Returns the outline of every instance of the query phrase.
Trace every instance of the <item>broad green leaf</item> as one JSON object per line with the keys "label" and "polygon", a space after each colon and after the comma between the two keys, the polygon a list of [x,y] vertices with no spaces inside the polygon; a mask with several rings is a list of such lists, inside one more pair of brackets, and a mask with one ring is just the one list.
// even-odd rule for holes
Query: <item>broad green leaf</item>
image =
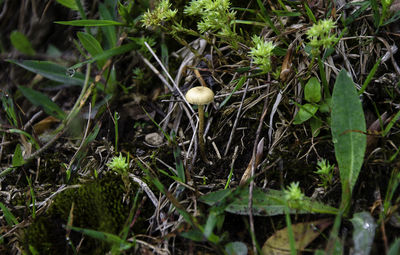
{"label": "broad green leaf", "polygon": [[[92,57],[103,53],[103,50],[100,44],[96,39],[96,38],[91,35],[91,34],[84,32],[78,32],[77,35],[82,45],[89,53]],[[102,60],[98,60],[98,64],[100,68],[104,65],[106,61],[105,59],[100,59]]]}
{"label": "broad green leaf", "polygon": [[76,4],[75,0],[56,0],[58,3],[66,7],[71,9],[72,10],[77,11],[78,9],[78,8]]}
{"label": "broad green leaf", "polygon": [[300,108],[294,119],[293,124],[301,124],[309,119],[313,116],[314,116],[318,109],[318,106],[311,104],[305,104],[301,106],[300,107]]}
{"label": "broad green leaf", "polygon": [[321,86],[317,78],[315,77],[311,77],[305,86],[304,93],[305,97],[305,101],[306,100],[311,103],[318,103],[321,99]]}
{"label": "broad green leaf", "polygon": [[3,213],[4,217],[6,221],[9,226],[13,226],[17,224],[18,224],[18,222],[14,215],[12,214],[4,204],[0,202],[0,208]]}
{"label": "broad green leaf", "polygon": [[69,69],[54,63],[47,61],[25,60],[21,61],[17,60],[7,60],[8,62],[13,63],[25,69],[38,74],[50,80],[58,82],[69,85],[78,85],[83,86],[85,78],[83,74],[78,72],[74,72],[73,75],[68,75]]}
{"label": "broad green leaf", "polygon": [[16,144],[18,145],[16,146],[12,160],[12,166],[15,167],[22,166],[25,162],[22,154],[22,150],[20,144]]}
{"label": "broad green leaf", "polygon": [[35,51],[32,46],[30,42],[26,36],[20,32],[16,30],[13,30],[10,35],[10,39],[12,44],[18,51],[27,55],[31,56],[35,55]]}
{"label": "broad green leaf", "polygon": [[55,23],[57,24],[75,26],[91,26],[95,27],[102,26],[109,26],[122,25],[124,24],[113,20],[95,20],[87,19],[85,20],[81,20],[63,21],[56,21]]}
{"label": "broad green leaf", "polygon": [[[225,205],[225,210],[234,214],[247,215],[248,213],[248,189],[224,189],[204,195],[199,200],[211,206],[222,206],[221,201],[224,201]],[[253,215],[264,216],[283,215],[285,212],[286,200],[284,191],[278,190],[272,190],[264,191],[260,189],[255,189],[253,193]],[[300,214],[309,213],[317,213],[336,214],[338,210],[330,206],[322,204],[307,197],[305,197],[301,202],[297,204],[296,208],[291,208],[290,213],[296,213]]]}
{"label": "broad green leaf", "polygon": [[66,113],[56,104],[49,98],[44,94],[42,93],[27,87],[19,86],[18,87],[19,89],[26,98],[34,105],[42,107],[44,111],[48,114],[61,120],[65,119],[66,115]]}
{"label": "broad green leaf", "polygon": [[354,254],[370,254],[371,249],[374,241],[375,232],[377,225],[372,217],[369,212],[361,212],[353,215],[351,221],[353,225],[353,230]]}
{"label": "broad green leaf", "polygon": [[362,133],[366,131],[365,119],[362,107],[355,85],[345,70],[342,70],[337,77],[333,90],[332,101],[331,124],[332,139],[334,144],[335,154],[338,163],[342,185],[342,192],[346,196],[342,198],[350,198],[352,190],[356,182],[363,163],[366,146],[366,135]]}

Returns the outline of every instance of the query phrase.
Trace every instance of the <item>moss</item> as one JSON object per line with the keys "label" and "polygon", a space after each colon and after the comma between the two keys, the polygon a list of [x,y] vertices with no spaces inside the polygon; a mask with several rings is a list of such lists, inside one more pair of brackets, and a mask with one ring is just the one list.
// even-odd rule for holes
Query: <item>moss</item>
{"label": "moss", "polygon": [[[128,217],[130,209],[133,205],[122,202],[125,191],[123,183],[120,176],[113,173],[107,173],[103,178],[83,184],[80,188],[66,190],[56,196],[53,203],[47,212],[43,215],[38,217],[25,231],[24,240],[25,251],[29,251],[29,246],[33,247],[41,254],[65,254],[72,253],[72,249],[68,245],[66,239],[66,231],[64,227],[67,223],[73,201],[74,202],[73,219],[73,226],[101,231],[118,235]],[[79,251],[80,254],[105,254],[110,248],[110,244],[86,236]],[[146,227],[145,218],[142,214],[135,226],[134,233],[143,233]],[[71,231],[69,238],[76,247],[82,238],[82,233]],[[133,199],[134,194],[130,195]]]}

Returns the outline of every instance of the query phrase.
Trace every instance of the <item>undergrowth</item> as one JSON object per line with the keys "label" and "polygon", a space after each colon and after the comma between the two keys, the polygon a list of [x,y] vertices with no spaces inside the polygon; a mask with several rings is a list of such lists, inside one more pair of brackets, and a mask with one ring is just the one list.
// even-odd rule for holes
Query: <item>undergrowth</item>
{"label": "undergrowth", "polygon": [[[396,254],[400,254],[399,129],[400,70],[398,63],[400,1],[294,1],[290,0],[264,1],[195,0],[189,1],[110,0],[98,1],[58,0],[27,2],[20,6],[14,1],[0,1],[2,87],[0,91],[2,107],[0,114],[0,254],[7,254],[288,254]],[[197,86],[210,88],[215,95],[212,101],[187,100],[185,96],[189,89]]]}

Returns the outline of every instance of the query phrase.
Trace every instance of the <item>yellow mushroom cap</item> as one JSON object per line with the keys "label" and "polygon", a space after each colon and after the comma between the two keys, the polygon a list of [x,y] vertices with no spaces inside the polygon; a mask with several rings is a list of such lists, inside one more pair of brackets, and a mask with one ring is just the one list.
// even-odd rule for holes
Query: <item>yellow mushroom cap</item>
{"label": "yellow mushroom cap", "polygon": [[213,101],[214,97],[214,93],[210,88],[202,86],[196,86],[198,87],[194,87],[187,91],[187,92],[185,96],[186,100],[191,104],[200,105],[204,105],[209,103]]}

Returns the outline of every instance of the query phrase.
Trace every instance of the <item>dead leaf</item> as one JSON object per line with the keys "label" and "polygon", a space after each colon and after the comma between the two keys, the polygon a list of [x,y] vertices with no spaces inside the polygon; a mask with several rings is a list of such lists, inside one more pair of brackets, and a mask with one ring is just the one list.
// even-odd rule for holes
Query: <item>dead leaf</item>
{"label": "dead leaf", "polygon": [[[292,225],[295,241],[295,246],[297,251],[303,250],[316,238],[330,225],[332,224],[332,219],[322,219],[317,221],[309,222],[305,222]],[[274,233],[264,244],[262,250],[262,255],[290,255],[290,246],[288,232],[286,227]]]}
{"label": "dead leaf", "polygon": [[33,126],[33,129],[38,136],[42,134],[46,131],[52,128],[54,124],[58,124],[60,121],[60,120],[52,116],[49,116],[37,123]]}

